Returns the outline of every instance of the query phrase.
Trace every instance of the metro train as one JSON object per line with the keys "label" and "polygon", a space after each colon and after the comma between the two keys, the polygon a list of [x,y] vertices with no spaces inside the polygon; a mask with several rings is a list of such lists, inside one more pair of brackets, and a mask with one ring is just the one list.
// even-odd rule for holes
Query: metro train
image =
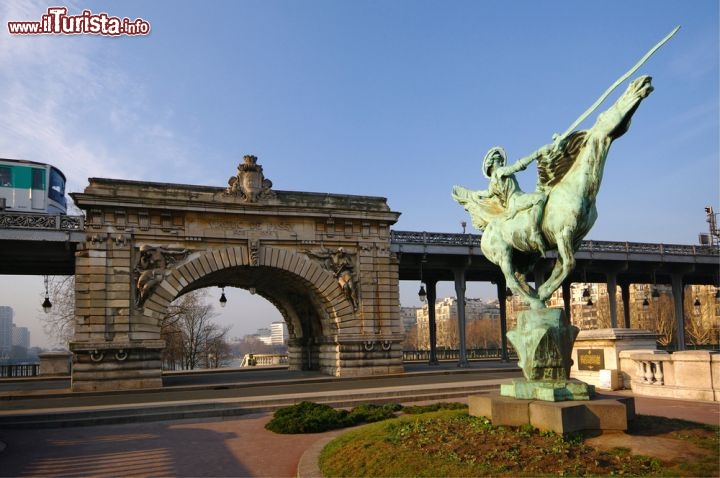
{"label": "metro train", "polygon": [[0,158],[0,211],[31,213],[66,214],[67,208],[65,193],[66,177],[60,170],[51,165],[27,160],[4,159]]}

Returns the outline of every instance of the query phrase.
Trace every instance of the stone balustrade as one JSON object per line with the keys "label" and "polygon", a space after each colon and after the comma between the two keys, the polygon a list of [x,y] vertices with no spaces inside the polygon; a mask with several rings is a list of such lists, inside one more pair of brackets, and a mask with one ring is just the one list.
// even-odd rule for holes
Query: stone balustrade
{"label": "stone balustrade", "polygon": [[241,363],[240,367],[261,366],[288,365],[288,354],[245,354]]}
{"label": "stone balustrade", "polygon": [[635,395],[678,399],[712,401],[720,401],[720,353],[709,351],[679,351],[672,353],[655,350],[628,350],[620,352],[620,372],[623,382],[624,388],[631,388]]}

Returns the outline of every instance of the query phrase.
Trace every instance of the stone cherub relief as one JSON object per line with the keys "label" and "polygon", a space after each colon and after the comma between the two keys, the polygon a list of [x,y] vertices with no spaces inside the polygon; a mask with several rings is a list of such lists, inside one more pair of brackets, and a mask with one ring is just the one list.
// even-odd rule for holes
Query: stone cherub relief
{"label": "stone cherub relief", "polygon": [[184,259],[189,253],[187,249],[179,250],[172,250],[163,248],[158,246],[142,245],[139,250],[139,256],[135,271],[137,277],[136,286],[136,305],[141,306],[155,287],[164,279],[167,268],[173,265],[179,260]]}
{"label": "stone cherub relief", "polygon": [[270,199],[276,197],[275,192],[271,190],[272,186],[272,182],[264,177],[262,165],[257,164],[257,157],[252,155],[246,155],[242,158],[244,162],[238,165],[237,170],[237,174],[228,179],[228,185],[225,194],[238,196],[245,202],[254,203],[261,199]]}
{"label": "stone cherub relief", "polygon": [[305,254],[309,256],[321,260],[324,268],[332,272],[337,280],[342,291],[353,306],[353,310],[357,311],[359,307],[358,293],[354,277],[354,269],[352,255],[343,248],[339,246],[335,251],[329,250],[324,247],[318,251],[305,250]]}

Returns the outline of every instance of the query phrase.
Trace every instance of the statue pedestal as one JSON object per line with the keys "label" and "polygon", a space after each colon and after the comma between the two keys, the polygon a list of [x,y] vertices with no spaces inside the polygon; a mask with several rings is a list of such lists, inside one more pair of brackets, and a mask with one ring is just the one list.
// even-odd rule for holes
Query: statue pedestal
{"label": "statue pedestal", "polygon": [[524,380],[515,380],[510,384],[502,384],[501,395],[519,399],[530,399],[554,402],[568,400],[588,400],[595,394],[594,386],[577,380],[570,380],[571,355],[574,341],[579,331],[577,327],[569,324],[562,308],[524,310],[518,313],[517,327],[506,334],[519,356],[518,366],[523,370]]}
{"label": "statue pedestal", "polygon": [[590,400],[595,393],[595,386],[576,380],[558,381],[531,381],[523,379],[516,379],[510,384],[501,384],[501,395],[518,399],[541,400],[555,402],[569,400]]}
{"label": "statue pedestal", "polygon": [[518,426],[530,425],[541,430],[564,434],[586,430],[617,431],[627,431],[628,422],[635,418],[634,398],[614,396],[600,397],[586,401],[574,401],[552,402],[541,400],[523,400],[501,396],[495,393],[468,397],[469,412],[470,416],[486,417],[496,426]]}

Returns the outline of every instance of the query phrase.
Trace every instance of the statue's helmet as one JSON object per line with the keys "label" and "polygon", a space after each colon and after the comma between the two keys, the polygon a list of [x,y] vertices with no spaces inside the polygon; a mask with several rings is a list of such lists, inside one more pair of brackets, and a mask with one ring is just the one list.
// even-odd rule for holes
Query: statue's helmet
{"label": "statue's helmet", "polygon": [[491,159],[498,153],[502,159],[503,166],[507,163],[507,158],[505,150],[501,147],[497,146],[490,149],[486,154],[483,160],[482,167],[483,173],[485,177],[490,178],[490,171]]}

